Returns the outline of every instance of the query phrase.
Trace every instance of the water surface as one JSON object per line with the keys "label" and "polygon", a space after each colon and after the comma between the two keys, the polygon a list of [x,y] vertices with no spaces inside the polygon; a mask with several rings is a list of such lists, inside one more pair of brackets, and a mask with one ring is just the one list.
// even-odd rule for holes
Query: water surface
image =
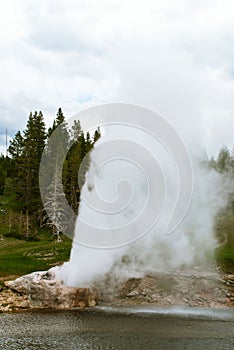
{"label": "water surface", "polygon": [[194,350],[201,349],[234,350],[234,314],[232,310],[226,310],[198,308],[185,308],[119,307],[99,306],[95,308],[78,309],[69,311],[35,311],[0,315],[0,349],[32,350],[61,349],[90,349],[94,350],[109,349],[133,350],[140,349],[147,349],[179,350],[183,349]]}

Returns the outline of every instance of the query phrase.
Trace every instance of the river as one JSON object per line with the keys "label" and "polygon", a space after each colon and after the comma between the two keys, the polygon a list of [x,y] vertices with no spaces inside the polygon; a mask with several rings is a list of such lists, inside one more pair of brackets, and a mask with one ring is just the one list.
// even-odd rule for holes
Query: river
{"label": "river", "polygon": [[20,350],[72,349],[91,350],[118,349],[125,350],[147,349],[180,350],[184,349],[191,350],[205,349],[220,350],[234,350],[234,311],[230,309],[183,308],[121,307],[99,306],[94,308],[78,309],[67,311],[32,311],[4,314],[0,314],[0,349],[7,350],[11,349]]}

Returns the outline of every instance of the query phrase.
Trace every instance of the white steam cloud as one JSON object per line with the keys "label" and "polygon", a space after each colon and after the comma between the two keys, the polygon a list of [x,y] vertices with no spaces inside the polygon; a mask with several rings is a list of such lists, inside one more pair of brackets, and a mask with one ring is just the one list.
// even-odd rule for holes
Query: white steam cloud
{"label": "white steam cloud", "polygon": [[[113,283],[118,283],[130,277],[138,277],[150,273],[173,270],[186,266],[202,265],[206,266],[208,262],[212,261],[213,254],[217,243],[213,233],[214,219],[217,213],[225,204],[225,197],[219,195],[222,187],[221,180],[217,173],[208,171],[200,167],[198,158],[194,157],[192,162],[194,171],[193,192],[190,206],[181,224],[173,233],[167,234],[166,229],[176,198],[178,190],[178,180],[176,172],[176,167],[163,145],[148,134],[127,126],[108,127],[101,139],[97,143],[93,152],[91,164],[81,196],[81,202],[70,259],[70,261],[54,269],[58,278],[62,278],[67,285],[72,286],[86,287],[104,280],[107,276],[112,279]],[[128,245],[114,249],[97,249],[80,245],[81,238],[86,234],[82,230],[82,222],[86,222],[95,227],[105,229],[116,227],[125,227],[129,222],[133,223],[131,230],[138,230],[134,225],[134,220],[144,212],[147,199],[147,188],[148,184],[143,172],[133,163],[119,159],[112,160],[100,169],[98,162],[99,156],[98,151],[100,147],[110,140],[127,139],[140,145],[151,151],[161,168],[165,177],[166,190],[165,203],[161,216],[152,228],[143,237]],[[110,204],[118,200],[120,195],[124,196],[123,192],[118,192],[118,185],[120,180],[124,180],[131,184],[132,192],[129,201],[123,210],[114,213],[106,213],[95,210],[88,204],[95,200],[97,191],[101,199]],[[158,189],[162,184],[155,176],[154,187]],[[155,207],[149,208],[154,213]]]}

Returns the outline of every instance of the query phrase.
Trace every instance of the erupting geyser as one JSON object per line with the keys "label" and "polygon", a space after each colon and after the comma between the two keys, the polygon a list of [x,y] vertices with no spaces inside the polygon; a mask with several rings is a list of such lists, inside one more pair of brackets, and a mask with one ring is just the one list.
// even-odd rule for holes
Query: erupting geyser
{"label": "erupting geyser", "polygon": [[[163,118],[154,121],[159,135],[149,132],[148,113],[154,113],[141,107],[126,105],[105,105],[87,112],[84,119],[102,126],[102,137],[97,143],[91,155],[91,163],[81,195],[81,202],[77,219],[70,260],[61,266],[53,269],[59,279],[63,279],[68,286],[86,287],[105,278],[106,274],[116,282],[135,276],[139,277],[147,273],[153,273],[159,271],[165,271],[195,264],[206,264],[207,260],[211,258],[216,243],[213,234],[213,220],[217,211],[223,203],[217,202],[219,183],[218,176],[201,168],[197,162],[193,161],[194,174],[192,199],[188,208],[190,196],[189,190],[193,178],[186,178],[186,166],[188,176],[192,177],[186,157],[186,149],[182,150],[182,143],[172,127],[163,124]],[[128,119],[132,113],[134,122],[124,123],[122,117],[124,112]],[[117,122],[108,122],[108,115],[114,118]],[[98,116],[98,122],[93,122],[95,112]],[[168,229],[169,225],[174,226],[173,231]],[[146,125],[145,129],[138,125]],[[99,121],[103,117],[103,124]]]}

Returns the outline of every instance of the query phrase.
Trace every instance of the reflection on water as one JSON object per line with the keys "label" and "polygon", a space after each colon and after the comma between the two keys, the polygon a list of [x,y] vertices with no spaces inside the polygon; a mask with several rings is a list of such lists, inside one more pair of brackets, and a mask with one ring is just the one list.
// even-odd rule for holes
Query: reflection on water
{"label": "reflection on water", "polygon": [[160,318],[162,316],[191,318],[196,319],[219,320],[224,320],[234,321],[234,309],[228,308],[219,309],[202,307],[181,307],[177,306],[167,307],[153,307],[148,305],[143,307],[113,307],[103,306],[101,307],[97,306],[96,309],[99,310],[99,309],[107,312],[112,312],[132,314],[136,314],[144,316],[149,315],[156,316],[157,314]]}
{"label": "reflection on water", "polygon": [[196,350],[200,348],[234,350],[234,314],[232,310],[225,310],[197,308],[175,308],[128,307],[116,308],[104,306],[94,308],[73,310],[69,311],[38,311],[0,315],[0,349],[30,350],[61,349],[90,349],[94,350],[101,349],[135,349],[171,349],[176,350],[187,349]]}

